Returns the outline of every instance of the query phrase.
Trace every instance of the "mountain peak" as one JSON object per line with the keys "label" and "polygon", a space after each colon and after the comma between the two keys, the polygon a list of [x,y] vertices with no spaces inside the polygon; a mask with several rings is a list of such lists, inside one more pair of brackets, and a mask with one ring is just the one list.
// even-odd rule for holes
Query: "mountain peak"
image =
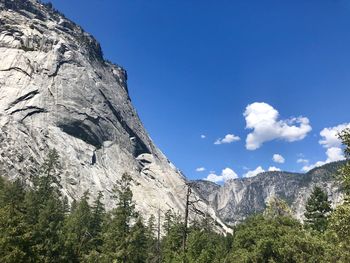
{"label": "mountain peak", "polygon": [[311,193],[314,186],[319,186],[327,192],[334,206],[342,201],[342,196],[339,183],[337,181],[335,176],[340,167],[345,164],[345,160],[326,164],[313,169],[306,173],[295,173],[279,171],[267,172],[261,173],[254,177],[246,178],[240,178],[227,181],[222,187],[211,182],[201,180],[197,181],[198,190],[207,201],[216,209],[218,213],[225,222],[231,224],[236,224],[242,221],[249,216],[264,211],[268,201],[272,197],[284,199],[290,206],[295,217],[302,220],[305,209],[305,204]]}
{"label": "mountain peak", "polygon": [[[62,164],[62,184],[64,193],[71,200],[80,198],[87,189],[95,197],[99,191],[103,192],[107,208],[111,208],[113,195],[112,190],[115,183],[126,172],[132,176],[132,188],[138,210],[147,216],[157,213],[158,209],[164,212],[170,209],[181,213],[184,209],[186,180],[153,143],[143,126],[130,100],[126,84],[127,78],[126,71],[121,67],[104,60],[100,45],[93,37],[48,4],[44,4],[31,0],[0,0],[0,80],[2,92],[0,99],[0,140],[1,144],[0,173],[12,179],[19,177],[29,179],[44,159],[49,149],[55,148],[59,153]],[[214,211],[203,201],[200,205],[201,209],[211,211],[212,216],[216,217]]]}

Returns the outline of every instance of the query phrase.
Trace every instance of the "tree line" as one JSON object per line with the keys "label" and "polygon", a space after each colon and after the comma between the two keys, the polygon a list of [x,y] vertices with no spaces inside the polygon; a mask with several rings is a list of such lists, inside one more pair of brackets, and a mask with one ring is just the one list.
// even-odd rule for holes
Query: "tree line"
{"label": "tree line", "polygon": [[[116,183],[113,191],[115,208],[110,211],[105,210],[102,192],[93,201],[87,191],[80,199],[68,204],[68,199],[61,194],[60,175],[61,169],[57,152],[53,150],[48,155],[37,174],[31,177],[29,186],[19,179],[12,182],[0,176],[0,262],[8,263],[33,262],[52,262],[151,263],[212,263],[259,262],[350,262],[350,165],[348,161],[341,169],[338,176],[341,181],[342,190],[344,194],[344,202],[333,210],[326,194],[322,188],[316,186],[307,202],[304,224],[293,218],[286,202],[277,198],[271,198],[264,213],[252,216],[233,228],[233,234],[223,235],[214,231],[215,222],[208,216],[189,225],[185,224],[184,217],[169,210],[164,213],[161,226],[159,220],[159,215],[152,215],[146,220],[136,211],[131,188],[132,178],[126,173]],[[350,157],[350,130],[345,130],[339,135],[345,146],[346,158]],[[184,245],[184,230],[186,236]]]}

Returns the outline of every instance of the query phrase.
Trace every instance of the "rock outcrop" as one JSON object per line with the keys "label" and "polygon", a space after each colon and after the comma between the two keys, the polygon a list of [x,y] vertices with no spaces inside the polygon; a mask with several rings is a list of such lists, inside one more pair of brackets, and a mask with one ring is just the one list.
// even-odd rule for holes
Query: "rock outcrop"
{"label": "rock outcrop", "polygon": [[265,209],[267,204],[271,197],[277,197],[286,201],[290,207],[294,216],[302,221],[305,210],[305,205],[315,185],[319,186],[327,192],[329,199],[334,206],[342,201],[342,196],[339,184],[335,178],[337,171],[344,162],[337,162],[328,164],[314,169],[305,174],[282,172],[265,172],[250,178],[241,178],[227,181],[223,186],[215,185],[214,187],[212,182],[202,181],[198,181],[196,185],[201,193],[216,210],[225,223],[232,225],[236,224],[242,221],[250,215],[261,212]]}
{"label": "rock outcrop", "polygon": [[[137,208],[146,215],[155,214],[158,209],[167,210],[183,211],[186,179],[169,161],[150,139],[132,105],[128,92],[126,71],[121,67],[104,60],[99,43],[81,28],[48,5],[42,4],[35,0],[0,0],[0,167],[0,174],[12,179],[18,177],[28,178],[36,170],[47,154],[48,149],[55,148],[59,153],[63,167],[62,181],[63,191],[71,200],[78,198],[88,189],[93,197],[99,191],[103,191],[107,208],[111,208],[113,204],[111,200],[113,184],[127,171],[133,178],[132,188]],[[214,211],[201,202],[202,209]]]}

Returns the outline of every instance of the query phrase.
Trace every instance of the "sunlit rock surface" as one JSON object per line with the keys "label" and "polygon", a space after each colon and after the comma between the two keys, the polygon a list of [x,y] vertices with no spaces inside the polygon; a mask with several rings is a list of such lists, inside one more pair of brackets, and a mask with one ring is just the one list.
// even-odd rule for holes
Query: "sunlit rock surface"
{"label": "sunlit rock surface", "polygon": [[[0,0],[0,174],[12,178],[18,177],[29,178],[46,156],[48,149],[55,148],[60,155],[63,166],[62,184],[64,193],[72,200],[80,197],[87,189],[93,197],[99,191],[103,191],[107,208],[114,207],[111,199],[113,184],[127,171],[133,177],[132,188],[138,210],[147,215],[156,214],[159,208],[164,212],[169,209],[183,213],[185,200],[185,178],[151,141],[131,103],[128,92],[126,71],[121,67],[104,60],[99,43],[81,28],[50,7],[33,0]],[[215,218],[214,211],[201,201],[198,206],[204,211],[209,211]]]}
{"label": "sunlit rock surface", "polygon": [[271,197],[277,197],[286,201],[290,207],[294,217],[303,220],[303,215],[305,211],[305,205],[315,185],[320,186],[323,190],[327,192],[329,199],[332,203],[333,207],[342,201],[342,196],[339,183],[336,179],[337,172],[343,162],[332,163],[316,168],[305,174],[282,172],[266,172],[250,178],[241,178],[228,181],[222,186],[216,185],[211,182],[203,181],[202,180],[197,183],[198,189],[220,216],[226,223],[233,225],[242,221],[249,216],[263,211]]}

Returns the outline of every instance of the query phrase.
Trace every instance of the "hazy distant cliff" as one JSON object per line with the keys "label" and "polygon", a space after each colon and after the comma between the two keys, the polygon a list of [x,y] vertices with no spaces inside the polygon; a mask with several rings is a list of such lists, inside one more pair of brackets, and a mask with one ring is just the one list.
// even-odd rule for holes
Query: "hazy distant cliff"
{"label": "hazy distant cliff", "polygon": [[335,204],[339,203],[342,199],[342,195],[340,191],[339,185],[334,176],[343,162],[332,163],[316,168],[305,174],[282,172],[266,172],[251,178],[244,178],[227,181],[222,187],[211,182],[203,181],[197,181],[197,186],[203,197],[207,199],[210,203],[217,211],[220,216],[226,223],[233,224],[240,222],[248,216],[263,211],[270,197],[276,196],[287,201],[296,217],[302,219],[305,209],[305,204],[315,184],[327,191],[330,200]]}

